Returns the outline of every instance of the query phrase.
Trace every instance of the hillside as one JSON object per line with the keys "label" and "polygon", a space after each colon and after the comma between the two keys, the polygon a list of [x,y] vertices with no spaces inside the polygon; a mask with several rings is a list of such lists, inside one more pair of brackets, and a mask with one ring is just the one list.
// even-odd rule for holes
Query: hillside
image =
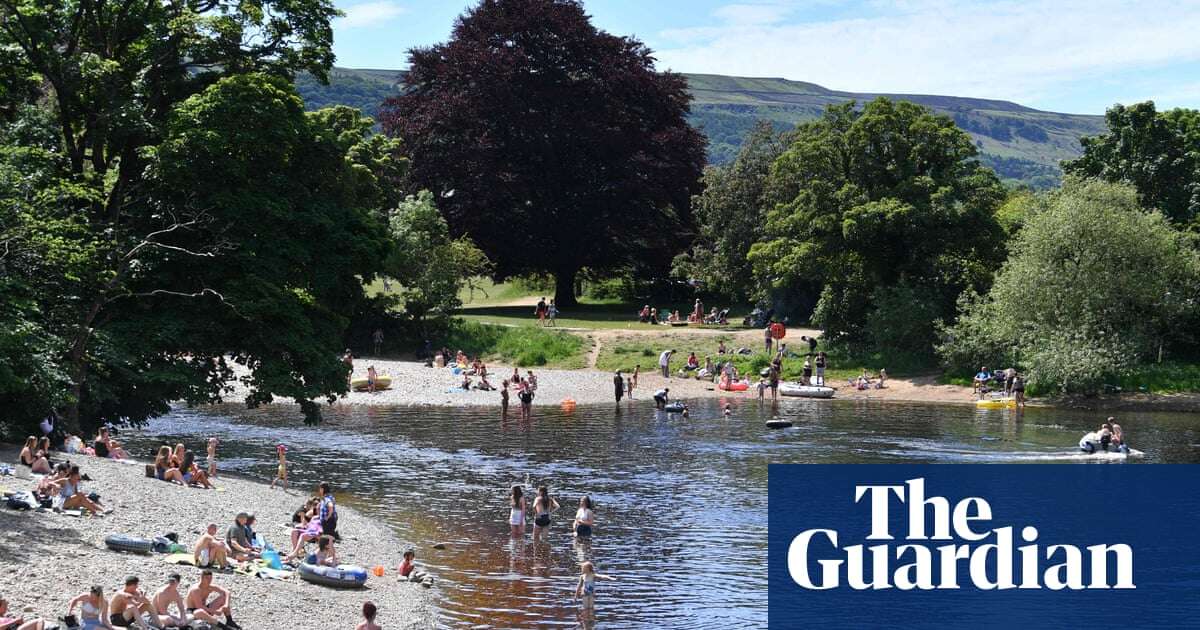
{"label": "hillside", "polygon": [[[1104,132],[1103,117],[1045,112],[1004,101],[949,96],[882,94],[895,99],[915,102],[951,117],[974,138],[984,161],[1006,179],[1042,188],[1056,184],[1060,176],[1059,161],[1079,155],[1079,138]],[[710,140],[710,161],[723,164],[734,157],[744,137],[758,119],[768,120],[781,130],[817,117],[828,104],[871,100],[880,94],[833,91],[812,83],[770,78],[748,78],[698,74],[687,75],[694,97],[692,123],[704,131]],[[298,79],[299,91],[310,109],[339,104],[352,105],[375,117],[380,102],[398,91],[402,71],[337,68],[331,72],[329,86],[322,86],[308,76]]]}

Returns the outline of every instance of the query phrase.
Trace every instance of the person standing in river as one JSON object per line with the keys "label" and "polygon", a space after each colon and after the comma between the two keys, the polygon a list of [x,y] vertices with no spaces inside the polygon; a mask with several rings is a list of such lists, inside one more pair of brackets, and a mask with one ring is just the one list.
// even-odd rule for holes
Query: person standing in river
{"label": "person standing in river", "polygon": [[502,420],[507,420],[507,415],[509,404],[509,382],[506,378],[502,383],[500,394],[501,398]]}
{"label": "person standing in river", "polygon": [[614,388],[615,402],[619,405],[624,394],[625,383],[620,370],[616,370],[613,380]]}
{"label": "person standing in river", "polygon": [[525,528],[526,518],[526,502],[523,496],[522,489],[518,484],[511,487],[510,506],[510,517],[509,521],[511,537],[516,538],[523,537]]}

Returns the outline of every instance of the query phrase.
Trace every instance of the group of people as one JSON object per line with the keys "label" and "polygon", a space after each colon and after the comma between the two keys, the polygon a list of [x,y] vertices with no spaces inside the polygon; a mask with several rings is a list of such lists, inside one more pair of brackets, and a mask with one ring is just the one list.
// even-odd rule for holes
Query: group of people
{"label": "group of people", "polygon": [[507,418],[510,395],[510,385],[516,392],[520,405],[520,420],[530,420],[532,413],[532,405],[538,386],[537,377],[531,370],[527,370],[527,376],[521,377],[518,369],[514,367],[512,375],[501,383],[501,400],[502,418]]}
{"label": "group of people", "polygon": [[183,443],[177,443],[173,449],[167,443],[159,447],[153,465],[153,474],[156,479],[183,485],[212,489],[211,478],[217,475],[217,438],[213,437],[207,440],[207,467],[202,467],[197,463],[195,452],[187,449]]}
{"label": "group of people", "polygon": [[664,318],[658,309],[647,304],[638,312],[638,321],[642,323],[657,324],[707,324],[722,325],[727,324],[728,309],[719,310],[714,306],[706,316],[701,299],[696,299],[692,310],[684,317],[679,310],[669,311],[661,311],[667,313]]}
{"label": "group of people", "polygon": [[1023,377],[1013,366],[1003,370],[990,371],[986,366],[982,366],[973,379],[973,393],[980,397],[993,392],[999,392],[1006,396],[1010,396],[1014,398],[1018,406],[1023,406],[1025,401],[1025,382]]}
{"label": "group of people", "polygon": [[559,312],[554,299],[547,301],[545,297],[541,297],[535,306],[535,316],[539,325],[546,326],[556,326],[556,319]]}
{"label": "group of people", "polygon": [[[140,578],[130,575],[125,578],[123,587],[106,599],[102,585],[92,585],[88,591],[72,599],[68,604],[65,618],[69,626],[85,630],[108,629],[130,627],[143,629],[182,628],[194,622],[204,622],[220,630],[238,630],[242,627],[233,620],[231,596],[229,590],[215,585],[213,571],[205,568],[196,583],[186,590],[186,595],[181,592],[182,578],[179,574],[171,574],[165,583],[152,594],[148,594],[140,588]],[[17,630],[44,630],[45,622],[38,620],[17,626]]]}
{"label": "group of people", "polygon": [[[538,541],[552,525],[552,516],[560,507],[559,503],[550,496],[547,486],[539,486],[532,505],[533,517],[533,540]],[[521,485],[512,485],[509,496],[509,518],[510,534],[512,538],[523,538],[530,510]],[[590,496],[584,496],[580,498],[571,526],[573,534],[577,540],[590,538],[593,534],[596,520],[593,501]],[[589,609],[594,605],[595,583],[597,579],[612,580],[616,578],[597,573],[593,563],[585,561],[581,565],[581,571],[575,593],[576,598],[582,600],[585,607]]]}

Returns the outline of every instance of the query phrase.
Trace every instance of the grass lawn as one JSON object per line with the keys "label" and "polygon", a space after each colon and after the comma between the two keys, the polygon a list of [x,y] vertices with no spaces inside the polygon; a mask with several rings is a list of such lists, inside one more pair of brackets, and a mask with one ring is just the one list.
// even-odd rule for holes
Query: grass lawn
{"label": "grass lawn", "polygon": [[[667,328],[662,325],[643,324],[636,319],[641,305],[631,303],[609,302],[586,300],[576,306],[561,310],[557,322],[558,327],[590,329],[624,329],[663,330]],[[468,321],[516,326],[536,324],[532,306],[464,306],[457,315]],[[734,331],[743,329],[739,326],[703,326],[691,325],[686,328],[707,328]],[[741,314],[736,317],[731,313],[729,320],[740,324]]]}
{"label": "grass lawn", "polygon": [[539,329],[535,327],[506,327],[467,321],[457,321],[451,328],[445,343],[452,352],[461,350],[471,357],[482,356],[486,362],[497,362],[520,367],[542,367],[562,369],[578,369],[586,367],[590,343],[582,336],[568,332]]}

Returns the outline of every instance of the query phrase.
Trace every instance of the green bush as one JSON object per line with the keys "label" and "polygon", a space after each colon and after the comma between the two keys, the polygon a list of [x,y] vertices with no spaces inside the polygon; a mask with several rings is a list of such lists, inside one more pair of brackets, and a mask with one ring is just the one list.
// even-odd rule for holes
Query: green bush
{"label": "green bush", "polygon": [[521,367],[549,366],[553,367],[576,368],[584,366],[584,339],[569,332],[552,331],[537,327],[507,327],[460,320],[456,320],[450,326],[445,342],[452,352],[460,350],[473,357],[481,356],[490,361],[497,361]]}

